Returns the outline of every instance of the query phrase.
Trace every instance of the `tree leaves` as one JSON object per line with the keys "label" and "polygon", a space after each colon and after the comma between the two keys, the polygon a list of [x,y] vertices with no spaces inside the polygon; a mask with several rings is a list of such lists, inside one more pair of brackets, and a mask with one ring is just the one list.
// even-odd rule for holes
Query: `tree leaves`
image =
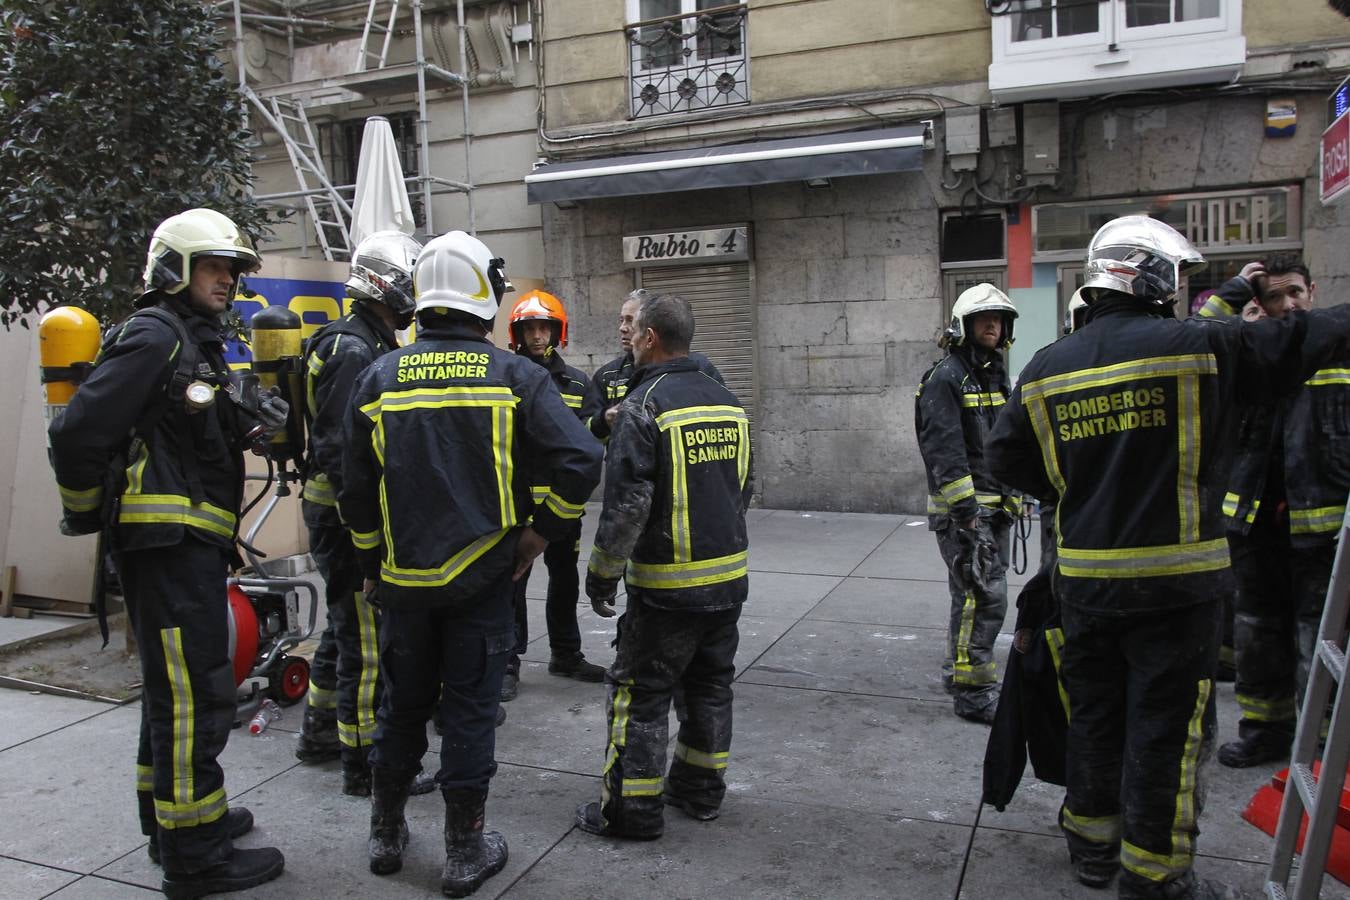
{"label": "tree leaves", "polygon": [[107,323],[123,317],[138,294],[150,235],[161,220],[198,205],[218,209],[256,237],[277,219],[275,211],[256,205],[250,197],[251,161],[238,93],[220,60],[224,50],[209,5],[193,0],[6,0],[0,10],[0,264],[0,323],[6,325],[57,304],[79,304]]}

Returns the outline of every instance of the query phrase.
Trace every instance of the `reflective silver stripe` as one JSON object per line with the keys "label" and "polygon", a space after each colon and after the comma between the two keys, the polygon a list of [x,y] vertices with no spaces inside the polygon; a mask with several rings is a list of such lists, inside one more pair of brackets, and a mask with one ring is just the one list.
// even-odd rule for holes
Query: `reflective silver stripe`
{"label": "reflective silver stripe", "polygon": [[737,422],[749,422],[745,412],[741,407],[723,405],[717,406],[702,406],[688,407],[670,411],[657,416],[656,420],[659,430],[665,431],[675,427],[698,423],[712,423],[728,421]]}
{"label": "reflective silver stripe", "polygon": [[674,753],[675,758],[693,766],[707,769],[720,770],[727,768],[729,761],[729,751],[707,752],[691,748],[677,740]]}
{"label": "reflective silver stripe", "polygon": [[661,777],[654,778],[623,778],[621,785],[621,795],[625,797],[660,796],[663,790]]}
{"label": "reflective silver stripe", "polygon": [[194,737],[194,701],[190,679],[184,655],[180,628],[161,629],[160,634],[167,679],[171,690],[171,710],[172,720],[171,743],[172,791],[174,804],[185,805],[192,803],[194,791],[192,762]]}
{"label": "reflective silver stripe", "polygon": [[677,425],[669,429],[672,456],[671,487],[672,491],[671,524],[672,554],[674,563],[683,563],[692,560],[692,537],[690,533],[690,524],[687,479],[687,470],[683,450],[684,440],[682,427]]}
{"label": "reflective silver stripe", "polygon": [[964,499],[974,496],[976,492],[972,476],[968,474],[959,478],[940,486],[939,491],[942,498],[950,505],[954,505]]}
{"label": "reflective silver stripe", "polygon": [[443,586],[449,583],[485,552],[500,541],[507,534],[508,528],[481,537],[455,554],[443,564],[435,568],[425,569],[408,568],[395,566],[386,562],[381,569],[382,580],[402,586],[413,587],[426,587]]}
{"label": "reflective silver stripe", "polygon": [[1350,385],[1350,369],[1344,368],[1327,368],[1316,371],[1312,377],[1307,380],[1306,385],[1311,386],[1344,385]]}
{"label": "reflective silver stripe", "polygon": [[1164,357],[1152,357],[1054,375],[1021,384],[1024,401],[1066,392],[1116,384],[1126,380],[1194,375],[1212,375],[1218,372],[1217,362],[1213,354],[1184,354]]}
{"label": "reflective silver stripe", "polygon": [[332,689],[321,687],[311,680],[308,688],[307,705],[322,710],[336,709],[336,692]]}
{"label": "reflective silver stripe", "polygon": [[1201,430],[1199,377],[1194,374],[1178,378],[1178,432],[1179,452],[1177,476],[1179,527],[1179,542],[1198,542],[1200,534],[1200,515],[1197,480],[1199,475]]}
{"label": "reflective silver stripe", "polygon": [[332,485],[324,473],[317,473],[305,481],[302,498],[318,505],[334,507],[337,505]]}
{"label": "reflective silver stripe", "polygon": [[1062,807],[1061,822],[1065,830],[1077,835],[1088,841],[1101,844],[1113,844],[1121,839],[1121,815],[1099,817],[1077,816],[1066,806]]}
{"label": "reflective silver stripe", "polygon": [[380,543],[380,536],[378,531],[366,532],[360,532],[353,529],[351,532],[353,544],[357,549],[364,550],[369,550],[378,548]]}
{"label": "reflective silver stripe", "polygon": [[122,499],[118,520],[120,524],[181,524],[202,529],[228,538],[233,537],[236,518],[233,514],[207,503],[192,505],[187,497],[168,494],[125,494]]}
{"label": "reflective silver stripe", "polygon": [[994,407],[1006,405],[1006,399],[1001,393],[987,392],[972,392],[961,394],[962,406],[966,408],[978,408],[988,406]]}
{"label": "reflective silver stripe", "polygon": [[1341,526],[1345,513],[1345,506],[1332,506],[1317,508],[1303,509],[1289,508],[1290,532],[1294,534],[1307,534],[1333,532]]}
{"label": "reflective silver stripe", "polygon": [[593,545],[588,564],[588,570],[601,578],[616,579],[623,576],[627,560],[623,558],[610,553],[598,545]]}
{"label": "reflective silver stripe", "polygon": [[402,391],[386,392],[361,407],[361,411],[374,422],[385,411],[401,411],[419,408],[438,408],[458,406],[477,407],[500,405],[516,406],[520,399],[506,387],[449,386],[440,388],[418,388]]}
{"label": "reflective silver stripe", "polygon": [[74,512],[88,512],[96,510],[102,505],[103,487],[99,486],[84,490],[74,490],[57,484],[62,503],[65,508]]}
{"label": "reflective silver stripe", "polygon": [[149,766],[138,765],[136,767],[136,790],[139,792],[153,792],[153,768]]}
{"label": "reflective silver stripe", "polygon": [[1097,550],[1070,548],[1061,545],[1059,549],[1059,569],[1061,574],[1072,577],[1129,578],[1172,575],[1221,570],[1229,566],[1229,551],[1224,538],[1214,540],[1175,545]]}
{"label": "reflective silver stripe", "polygon": [[200,826],[215,821],[223,816],[228,810],[228,804],[223,788],[214,791],[206,797],[199,800],[187,802],[172,802],[155,799],[156,818],[160,827],[171,830],[176,828]]}
{"label": "reflective silver stripe", "polygon": [[652,564],[629,561],[625,581],[631,586],[653,589],[667,589],[703,586],[731,581],[746,575],[748,554],[743,552],[713,559],[669,564]]}
{"label": "reflective silver stripe", "polygon": [[566,406],[572,409],[581,409],[583,399],[581,395],[567,393],[563,392],[561,396]]}

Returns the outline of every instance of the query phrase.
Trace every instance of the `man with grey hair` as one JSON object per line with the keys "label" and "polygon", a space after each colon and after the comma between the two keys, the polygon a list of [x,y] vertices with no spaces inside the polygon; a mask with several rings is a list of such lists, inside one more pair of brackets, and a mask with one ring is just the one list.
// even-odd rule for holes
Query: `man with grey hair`
{"label": "man with grey hair", "polygon": [[[621,402],[626,394],[634,369],[634,360],[631,343],[636,314],[643,301],[653,296],[652,292],[639,287],[626,295],[620,310],[618,332],[623,353],[613,360],[597,369],[585,394],[583,409],[597,408],[601,410],[585,420],[592,433],[604,442],[608,440]],[[708,358],[697,352],[689,352],[689,356],[701,370],[720,383],[725,383],[721,374]]]}
{"label": "man with grey hair", "polygon": [[[723,798],[731,737],[732,682],[741,606],[749,593],[745,511],[751,496],[749,418],[733,394],[688,357],[695,322],[688,302],[672,294],[642,299],[630,335],[636,367],[612,427],[602,512],[586,578],[586,592],[598,616],[613,617],[619,577],[626,580],[627,608],[620,623],[615,662],[607,673],[609,737],[601,801],[585,803],[577,810],[576,825],[592,834],[650,840],[663,834],[663,805],[673,805],[702,822],[716,818]],[[670,767],[666,772],[667,725],[672,692],[682,686],[686,706]]]}

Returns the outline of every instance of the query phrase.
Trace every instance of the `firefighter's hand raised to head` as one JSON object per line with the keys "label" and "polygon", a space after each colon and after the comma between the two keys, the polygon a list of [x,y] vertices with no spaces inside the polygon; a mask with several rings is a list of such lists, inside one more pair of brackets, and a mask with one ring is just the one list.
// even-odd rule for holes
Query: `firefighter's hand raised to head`
{"label": "firefighter's hand raised to head", "polygon": [[548,541],[531,527],[526,525],[522,530],[517,544],[515,558],[516,563],[512,580],[519,581],[529,570],[535,558],[539,556],[547,548]]}

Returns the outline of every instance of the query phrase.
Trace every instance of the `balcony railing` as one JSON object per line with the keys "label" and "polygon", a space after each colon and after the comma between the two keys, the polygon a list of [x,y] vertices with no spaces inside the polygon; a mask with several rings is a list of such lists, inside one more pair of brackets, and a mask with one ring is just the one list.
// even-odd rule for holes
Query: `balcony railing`
{"label": "balcony railing", "polygon": [[734,4],[633,23],[626,30],[630,46],[630,84],[631,116],[635,118],[749,103],[746,42],[748,10],[745,4]]}

